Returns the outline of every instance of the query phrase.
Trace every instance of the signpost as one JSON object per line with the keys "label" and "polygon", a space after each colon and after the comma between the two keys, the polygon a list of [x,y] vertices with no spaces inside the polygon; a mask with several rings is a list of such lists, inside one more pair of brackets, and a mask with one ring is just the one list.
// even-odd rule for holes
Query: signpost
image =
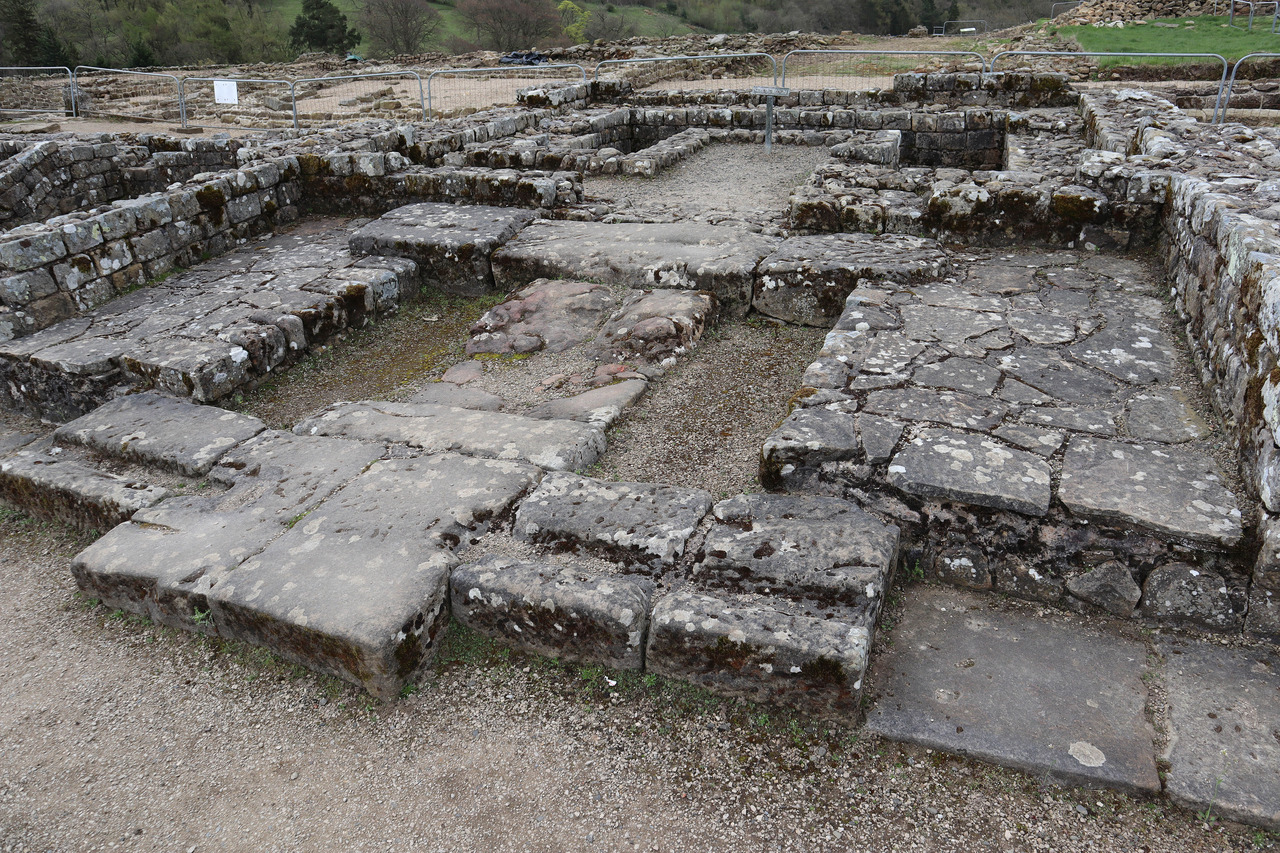
{"label": "signpost", "polygon": [[753,95],[766,97],[766,125],[765,148],[766,154],[771,154],[772,146],[773,112],[775,97],[784,97],[790,95],[791,90],[787,87],[767,86],[754,86],[751,91]]}

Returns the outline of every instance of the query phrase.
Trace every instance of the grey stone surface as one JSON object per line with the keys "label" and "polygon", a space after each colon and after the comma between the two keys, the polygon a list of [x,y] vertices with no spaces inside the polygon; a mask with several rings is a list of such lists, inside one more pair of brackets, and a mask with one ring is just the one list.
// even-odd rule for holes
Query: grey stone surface
{"label": "grey stone surface", "polygon": [[1169,381],[1178,355],[1155,320],[1134,315],[1113,315],[1108,318],[1107,327],[1069,348],[1074,357],[1130,384],[1146,385]]}
{"label": "grey stone surface", "polygon": [[1188,404],[1183,394],[1177,389],[1158,389],[1133,395],[1126,404],[1126,427],[1130,436],[1136,439],[1173,443],[1181,443],[1202,439],[1209,435],[1210,429],[1204,421]]}
{"label": "grey stone surface", "polygon": [[989,396],[993,393],[1001,375],[999,371],[979,361],[965,358],[952,358],[939,362],[935,362],[918,367],[912,375],[913,381],[922,386],[962,391],[979,396]]}
{"label": "grey stone surface", "polygon": [[1244,607],[1237,610],[1233,603],[1227,583],[1222,576],[1211,570],[1179,562],[1159,566],[1149,573],[1143,585],[1143,595],[1140,607],[1142,615],[1153,620],[1218,631],[1239,631],[1244,624]]}
{"label": "grey stone surface", "polygon": [[624,410],[635,404],[648,388],[648,381],[641,379],[630,379],[588,390],[572,396],[554,399],[538,405],[524,413],[528,417],[538,419],[563,419],[583,422],[605,429],[619,418]]}
{"label": "grey stone surface", "polygon": [[877,661],[874,676],[879,692],[867,716],[867,729],[878,735],[966,755],[1054,779],[1148,794],[1160,792],[1151,728],[1144,714],[1147,692],[1144,683],[1146,650],[1142,644],[1055,620],[996,610],[986,599],[939,587],[916,587],[894,629],[893,642]]}
{"label": "grey stone surface", "polygon": [[491,556],[453,569],[451,580],[452,616],[468,627],[517,648],[557,658],[603,664],[620,669],[642,669],[643,648],[653,596],[653,583],[645,578],[594,574],[550,563]]}
{"label": "grey stone surface", "polygon": [[828,462],[858,461],[863,453],[855,418],[843,412],[820,408],[802,408],[794,411],[786,419],[764,442],[761,452],[760,480],[766,488],[779,489],[788,483],[798,482],[816,473],[816,469]]}
{"label": "grey stone surface", "polygon": [[1226,488],[1212,458],[1197,453],[1152,445],[1136,445],[1078,436],[1069,440],[1063,463],[1059,496],[1069,510],[1082,516],[1134,524],[1183,539],[1229,546],[1239,541],[1242,534],[1241,516],[1234,495]]}
{"label": "grey stone surface", "polygon": [[131,479],[110,474],[46,449],[21,450],[0,460],[0,498],[43,518],[71,523],[83,530],[105,530],[125,521],[137,511],[153,505],[171,495],[167,489]]}
{"label": "grey stone surface", "polygon": [[359,684],[382,698],[394,698],[408,678],[434,655],[436,637],[448,622],[448,572],[458,562],[453,550],[466,548],[536,482],[541,472],[529,465],[442,453],[415,459],[381,460],[288,528],[278,539],[235,569],[209,595],[212,617],[219,635],[268,646],[279,655]]}
{"label": "grey stone surface", "polygon": [[1100,607],[1114,615],[1127,617],[1132,615],[1142,595],[1142,591],[1125,565],[1112,559],[1068,580],[1067,589],[1078,598]]}
{"label": "grey stone surface", "polygon": [[925,342],[937,342],[949,348],[1006,328],[1002,314],[920,305],[909,305],[902,308],[903,334],[914,340]]}
{"label": "grey stone surface", "polygon": [[516,516],[514,535],[523,540],[554,544],[559,543],[601,550],[627,562],[654,568],[672,565],[683,553],[686,544],[711,506],[711,496],[705,491],[658,484],[603,481],[568,473],[550,473],[521,505]]}
{"label": "grey stone surface", "polygon": [[357,442],[297,436],[268,430],[225,455],[208,477],[230,487],[227,491],[173,497],[156,506],[136,513],[131,522],[119,525],[76,557],[71,568],[81,588],[111,607],[149,616],[162,624],[208,633],[213,631],[207,597],[236,566],[265,547],[337,489],[355,477],[378,456],[377,450]]}
{"label": "grey stone surface", "polygon": [[940,246],[933,240],[894,234],[874,235],[854,233],[793,237],[783,241],[760,265],[753,307],[761,313],[795,323],[829,326],[839,318],[845,306],[845,301],[860,279],[880,279],[903,283],[922,282],[940,277],[950,270],[950,263]]}
{"label": "grey stone surface", "polygon": [[797,706],[810,713],[846,721],[857,717],[872,634],[872,626],[796,615],[773,607],[768,602],[680,590],[657,599],[652,616],[645,659],[648,671],[694,683],[724,695]]}
{"label": "grey stone surface", "polygon": [[1001,422],[1008,408],[999,401],[951,391],[934,391],[916,388],[875,391],[866,396],[865,411],[902,420],[935,422],[962,429],[989,430]]}
{"label": "grey stone surface", "polygon": [[1165,663],[1165,683],[1169,706],[1169,728],[1167,792],[1174,801],[1190,809],[1280,831],[1280,789],[1277,785],[1277,769],[1280,765],[1280,680],[1280,658],[1273,647],[1227,648],[1186,639],[1163,640],[1158,647]]}
{"label": "grey stone surface", "polygon": [[925,429],[893,457],[888,470],[889,483],[911,495],[938,498],[1034,515],[1043,515],[1048,511],[1050,500],[1050,467],[1040,456],[1011,448],[992,438],[944,429]]}
{"label": "grey stone surface", "polygon": [[717,300],[713,294],[706,292],[653,290],[627,293],[618,310],[602,328],[595,342],[595,347],[603,359],[621,361],[639,359],[654,363],[664,363],[694,347],[717,314]]}
{"label": "grey stone surface", "polygon": [[544,350],[555,353],[564,351],[591,338],[615,308],[615,296],[611,288],[588,282],[539,279],[522,289],[511,298],[486,312],[471,328],[472,337],[466,344],[467,353],[520,354]]}
{"label": "grey stone surface", "polygon": [[54,434],[59,443],[82,445],[104,455],[171,469],[189,476],[200,476],[207,473],[221,456],[233,447],[264,431],[266,425],[258,419],[154,392],[145,392],[120,397],[61,427]]}
{"label": "grey stone surface", "polygon": [[898,558],[899,530],[876,519],[852,503],[838,498],[744,494],[716,504],[712,510],[716,520],[705,540],[701,565],[723,585],[755,591],[784,588],[791,594],[801,593],[870,610],[869,624],[873,624]]}
{"label": "grey stone surface", "polygon": [[1115,395],[1119,387],[1116,382],[1100,372],[1065,359],[1052,350],[1039,348],[1026,348],[1007,354],[996,354],[990,357],[989,363],[1035,389],[1060,401],[1091,403],[1108,401]]}
{"label": "grey stone surface", "polygon": [[1044,406],[1029,408],[1021,416],[1024,422],[1044,427],[1071,430],[1077,432],[1085,432],[1106,437],[1116,436],[1117,430],[1113,416],[1104,411],[1062,405],[1052,407]]}
{"label": "grey stone surface", "polygon": [[1018,424],[1006,424],[992,431],[994,435],[1020,448],[1031,451],[1043,456],[1052,456],[1064,443],[1066,436],[1065,432],[1057,430],[1050,430]]}
{"label": "grey stone surface", "polygon": [[1036,311],[1016,310],[1008,312],[1008,324],[1012,331],[1033,344],[1046,345],[1070,343],[1075,340],[1077,331],[1074,319],[1065,316]]}
{"label": "grey stone surface", "polygon": [[408,258],[418,263],[422,279],[448,292],[470,295],[486,293],[494,289],[494,278],[490,260],[492,253],[514,236],[537,215],[535,211],[514,208],[438,203],[419,203],[398,208],[359,229],[351,236],[349,244],[352,253],[358,255],[384,255]]}
{"label": "grey stone surface", "polygon": [[779,240],[732,227],[703,225],[693,229],[682,223],[618,224],[566,221],[537,221],[493,255],[494,276],[501,287],[514,288],[540,278],[582,279],[642,289],[706,290],[714,294],[731,316],[742,316],[750,306],[756,265],[777,246]]}
{"label": "grey stone surface", "polygon": [[427,382],[405,401],[415,404],[419,403],[482,411],[498,411],[503,408],[504,402],[501,397],[478,388],[470,388],[447,381]]}
{"label": "grey stone surface", "polygon": [[504,413],[475,411],[427,404],[361,402],[335,404],[320,414],[298,424],[293,431],[300,435],[326,435],[373,442],[406,444],[428,452],[451,451],[484,458],[527,461],[549,470],[574,470],[590,466],[605,448],[602,431],[589,425],[563,420],[542,420]]}

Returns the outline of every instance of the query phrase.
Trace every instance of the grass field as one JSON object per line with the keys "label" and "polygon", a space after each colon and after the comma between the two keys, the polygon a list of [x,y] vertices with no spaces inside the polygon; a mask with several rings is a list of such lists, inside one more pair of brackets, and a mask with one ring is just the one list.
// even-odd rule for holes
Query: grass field
{"label": "grass field", "polygon": [[[1233,61],[1249,53],[1266,52],[1280,52],[1280,35],[1271,35],[1271,16],[1257,17],[1252,32],[1227,26],[1227,16],[1208,16],[1192,19],[1162,19],[1163,23],[1178,24],[1177,28],[1157,27],[1150,23],[1143,25],[1127,25],[1123,28],[1082,26],[1050,27],[1050,33],[1077,42],[1083,51],[1107,52],[1214,53]],[[1236,20],[1239,25],[1247,25],[1247,16],[1237,15]],[[1106,60],[1099,64],[1117,64],[1124,60]],[[1164,60],[1150,59],[1154,64]]]}

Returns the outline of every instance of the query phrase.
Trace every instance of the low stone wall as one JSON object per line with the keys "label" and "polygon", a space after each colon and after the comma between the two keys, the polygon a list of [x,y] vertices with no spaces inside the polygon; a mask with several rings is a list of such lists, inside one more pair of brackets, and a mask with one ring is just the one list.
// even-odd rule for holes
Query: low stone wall
{"label": "low stone wall", "polygon": [[16,141],[7,141],[6,148],[19,148],[0,168],[0,227],[10,228],[118,200],[161,190],[176,182],[186,181],[198,173],[234,168],[240,143],[226,139],[176,139],[160,136],[141,136],[136,144],[104,134],[95,141],[81,139],[66,141],[47,140],[25,145]]}

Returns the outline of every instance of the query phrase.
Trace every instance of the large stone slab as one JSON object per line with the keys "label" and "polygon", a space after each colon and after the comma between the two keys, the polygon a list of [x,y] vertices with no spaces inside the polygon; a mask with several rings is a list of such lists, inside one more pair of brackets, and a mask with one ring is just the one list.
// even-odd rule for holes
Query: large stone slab
{"label": "large stone slab", "polygon": [[456,567],[451,576],[451,603],[453,616],[468,627],[517,648],[557,658],[598,663],[620,669],[642,669],[644,642],[653,592],[652,581],[634,576],[603,575],[550,563],[491,556],[478,562]]}
{"label": "large stone slab", "polygon": [[873,626],[793,614],[771,606],[767,600],[703,594],[692,590],[676,590],[659,599],[653,610],[646,653],[646,670],[693,683],[723,695],[791,705],[818,716],[854,722],[858,715]]}
{"label": "large stone slab", "polygon": [[889,483],[911,495],[936,498],[1038,516],[1047,513],[1051,498],[1051,470],[1046,460],[1037,454],[1014,449],[991,437],[942,429],[928,429],[922,431],[892,458],[888,469]]}
{"label": "large stone slab", "polygon": [[104,455],[174,470],[189,476],[201,476],[207,473],[221,456],[233,447],[263,431],[266,425],[258,419],[208,406],[203,406],[155,392],[143,392],[109,401],[94,411],[63,426],[54,433],[59,443],[82,445]]}
{"label": "large stone slab", "polygon": [[533,223],[493,255],[494,276],[498,286],[513,289],[540,278],[582,279],[643,289],[705,290],[714,294],[730,315],[743,316],[751,304],[756,265],[778,245],[778,239],[727,226],[698,225],[695,229],[684,223],[603,223],[568,221],[542,221]]}
{"label": "large stone slab", "polygon": [[1064,457],[1058,496],[1071,512],[1087,517],[1133,524],[1186,540],[1210,543],[1230,547],[1242,537],[1241,514],[1234,496],[1226,487],[1213,458],[1189,451],[1153,445],[1141,445],[1077,436],[1070,439]]}
{"label": "large stone slab", "polygon": [[669,364],[678,356],[695,347],[710,323],[714,321],[717,311],[717,298],[709,292],[651,290],[628,293],[617,311],[602,328],[596,339],[596,348],[604,359],[622,361],[640,359],[653,363]]}
{"label": "large stone slab", "polygon": [[785,240],[761,263],[752,306],[761,313],[795,323],[830,327],[840,318],[847,298],[861,279],[887,280],[903,284],[931,280],[946,274],[951,265],[940,245],[934,240],[895,234],[876,235],[848,233],[795,237]]}
{"label": "large stone slab", "polygon": [[1001,423],[1008,409],[1006,405],[990,397],[978,397],[961,392],[907,388],[876,391],[868,395],[864,411],[904,420],[936,422],[962,429],[989,430]]}
{"label": "large stone slab", "polygon": [[521,354],[539,351],[562,352],[591,338],[616,306],[612,288],[600,284],[576,281],[554,281],[541,279],[520,290],[514,297],[487,311],[471,328],[472,337],[466,344],[466,353]]}
{"label": "large stone slab", "polygon": [[514,528],[515,537],[529,541],[600,549],[627,562],[655,569],[670,566],[681,556],[690,537],[712,505],[711,496],[703,490],[648,483],[611,482],[565,473],[551,473],[519,507]]}
{"label": "large stone slab", "polygon": [[359,684],[382,698],[394,698],[408,678],[434,654],[435,639],[447,622],[448,571],[458,562],[453,552],[477,538],[539,479],[540,471],[527,464],[472,458],[446,453],[413,459],[381,460],[328,500],[294,522],[280,538],[233,571],[208,597],[218,635],[266,646],[283,657]]}
{"label": "large stone slab", "polygon": [[469,295],[479,295],[495,289],[491,255],[538,215],[534,211],[481,205],[456,205],[444,203],[419,203],[398,208],[357,230],[350,238],[349,245],[352,254],[393,256],[408,258],[416,262],[423,282],[435,285],[447,292]]}
{"label": "large stone slab", "polygon": [[1161,330],[1157,319],[1130,315],[1113,315],[1108,317],[1106,327],[1070,348],[1072,355],[1077,359],[1101,370],[1120,380],[1131,384],[1144,385],[1167,382],[1171,377],[1177,362],[1177,355],[1167,335]]}
{"label": "large stone slab", "polygon": [[873,673],[879,692],[867,716],[867,728],[878,735],[957,753],[1062,781],[1111,787],[1136,793],[1155,794],[1160,790],[1153,745],[1154,734],[1145,716],[1146,647],[1139,643],[1045,618],[998,611],[982,598],[943,587],[916,586]]}
{"label": "large stone slab", "polygon": [[1174,639],[1161,642],[1158,648],[1165,662],[1165,682],[1168,699],[1170,736],[1165,758],[1171,763],[1167,778],[1167,793],[1176,802],[1192,810],[1280,831],[1280,688],[1280,656],[1273,647],[1227,648],[1187,639]]}
{"label": "large stone slab", "polygon": [[648,381],[643,379],[629,379],[585,391],[575,395],[550,400],[536,406],[525,413],[527,417],[539,419],[565,419],[587,423],[603,429],[608,427],[620,417],[623,411],[633,405],[648,389]]}
{"label": "large stone slab", "polygon": [[156,506],[137,512],[131,521],[117,526],[74,558],[71,570],[81,588],[111,607],[146,615],[163,624],[211,633],[207,595],[222,582],[231,570],[265,547],[329,495],[356,476],[378,456],[377,450],[362,443],[325,438],[300,437],[269,430],[226,454],[208,477],[231,487],[226,492],[173,497]]}
{"label": "large stone slab", "polygon": [[989,359],[989,363],[1031,387],[1057,400],[1068,402],[1094,403],[1110,401],[1121,387],[1114,380],[1098,371],[1064,358],[1055,351],[1036,347],[1027,347],[1008,353],[996,354]]}
{"label": "large stone slab", "polygon": [[41,450],[21,450],[0,461],[0,498],[43,518],[69,523],[83,530],[106,530],[130,518],[137,511],[151,506],[171,495],[167,489],[101,471],[83,463]]}
{"label": "large stone slab", "polygon": [[817,481],[826,465],[853,465],[865,460],[857,418],[842,411],[819,408],[803,408],[793,411],[765,441],[761,449],[760,482],[767,489],[800,489]]}
{"label": "large stone slab", "polygon": [[296,425],[293,431],[300,435],[326,435],[374,442],[408,444],[428,452],[449,451],[491,459],[522,460],[550,470],[576,470],[591,465],[606,448],[603,433],[597,427],[566,420],[544,420],[496,412],[478,411],[426,404],[374,402],[337,403],[323,412]]}
{"label": "large stone slab", "polygon": [[780,586],[789,594],[805,594],[821,600],[835,601],[867,611],[872,625],[898,558],[899,528],[880,521],[849,502],[835,498],[754,494],[741,495],[716,504],[712,511],[716,520],[703,545],[702,566],[721,583],[751,591],[778,592]]}

